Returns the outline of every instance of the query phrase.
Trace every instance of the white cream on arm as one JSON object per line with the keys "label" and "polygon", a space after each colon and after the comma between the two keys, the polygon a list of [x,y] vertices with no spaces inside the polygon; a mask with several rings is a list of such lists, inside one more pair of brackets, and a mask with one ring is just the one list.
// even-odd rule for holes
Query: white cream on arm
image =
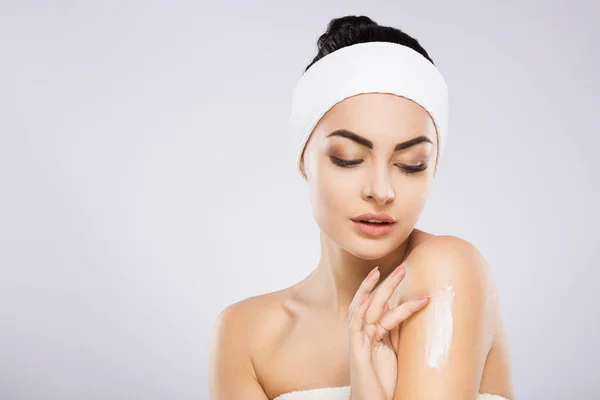
{"label": "white cream on arm", "polygon": [[451,285],[446,285],[443,289],[439,290],[432,295],[430,302],[430,307],[427,325],[428,332],[425,356],[426,358],[426,365],[430,368],[434,368],[437,372],[444,366],[447,361],[452,342],[453,326],[452,304],[455,294]]}

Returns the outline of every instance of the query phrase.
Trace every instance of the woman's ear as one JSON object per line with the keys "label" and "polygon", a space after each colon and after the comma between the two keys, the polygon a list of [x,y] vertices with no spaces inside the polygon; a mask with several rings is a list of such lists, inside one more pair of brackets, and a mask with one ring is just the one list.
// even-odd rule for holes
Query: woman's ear
{"label": "woman's ear", "polygon": [[299,168],[301,173],[305,180],[307,179],[307,176],[305,170],[304,158],[302,155],[302,157],[299,164]]}

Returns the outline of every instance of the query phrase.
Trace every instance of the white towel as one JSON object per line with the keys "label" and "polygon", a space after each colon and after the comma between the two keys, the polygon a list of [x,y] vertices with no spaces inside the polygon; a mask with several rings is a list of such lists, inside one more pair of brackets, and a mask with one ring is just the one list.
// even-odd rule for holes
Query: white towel
{"label": "white towel", "polygon": [[[282,394],[272,400],[348,400],[350,396],[350,386],[344,386],[342,387],[336,387],[322,388],[309,390],[295,391]],[[503,397],[493,394],[483,393],[479,395],[478,400],[508,400]]]}
{"label": "white towel", "polygon": [[345,386],[343,387],[333,387],[299,391],[295,391],[283,394],[272,400],[348,400],[350,396],[350,386]]}

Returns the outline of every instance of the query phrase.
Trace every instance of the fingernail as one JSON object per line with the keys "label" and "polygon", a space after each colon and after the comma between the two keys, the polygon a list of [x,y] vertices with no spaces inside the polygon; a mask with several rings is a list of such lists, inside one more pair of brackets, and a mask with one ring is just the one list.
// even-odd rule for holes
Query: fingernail
{"label": "fingernail", "polygon": [[428,295],[423,295],[416,297],[416,300],[422,300],[427,299],[431,297],[431,294],[426,294]]}
{"label": "fingernail", "polygon": [[368,274],[367,279],[373,278],[372,277],[374,276],[378,270],[378,266],[377,266]]}
{"label": "fingernail", "polygon": [[393,272],[393,275],[396,275],[401,274],[399,273],[405,269],[403,264],[402,264],[396,268]]}

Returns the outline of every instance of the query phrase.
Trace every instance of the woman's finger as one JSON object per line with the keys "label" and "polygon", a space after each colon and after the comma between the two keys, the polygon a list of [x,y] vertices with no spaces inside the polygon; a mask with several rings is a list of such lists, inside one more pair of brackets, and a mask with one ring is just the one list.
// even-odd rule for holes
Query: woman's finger
{"label": "woman's finger", "polygon": [[374,324],[382,318],[384,304],[388,302],[392,296],[395,290],[406,274],[406,269],[405,262],[398,267],[378,286],[377,291],[372,295],[371,306],[367,312],[365,322],[368,324]]}
{"label": "woman's finger", "polygon": [[349,320],[354,312],[359,302],[363,299],[365,295],[370,294],[377,283],[379,279],[380,273],[376,266],[368,275],[363,281],[356,292],[349,306]]}
{"label": "woman's finger", "polygon": [[355,311],[350,315],[349,319],[348,330],[353,334],[360,334],[362,331],[364,321],[364,317],[368,308],[370,304],[370,295],[366,294],[361,300],[355,309]]}
{"label": "woman's finger", "polygon": [[413,314],[425,306],[429,302],[430,294],[425,297],[417,298],[403,303],[383,315],[381,319],[377,325],[389,332]]}
{"label": "woman's finger", "polygon": [[[376,324],[375,327],[375,332],[374,337],[376,341],[380,341],[384,339],[385,338],[388,331],[385,328],[378,324]],[[386,302],[383,308],[383,316],[385,316],[387,312],[389,312],[390,308],[389,303]]]}
{"label": "woman's finger", "polygon": [[353,367],[356,368],[362,369],[362,367],[369,366],[371,362],[371,349],[370,342],[363,331],[363,325],[364,317],[370,303],[370,295],[366,294],[363,298],[357,305],[353,313],[351,314],[349,319],[348,330],[350,357],[350,362]]}

